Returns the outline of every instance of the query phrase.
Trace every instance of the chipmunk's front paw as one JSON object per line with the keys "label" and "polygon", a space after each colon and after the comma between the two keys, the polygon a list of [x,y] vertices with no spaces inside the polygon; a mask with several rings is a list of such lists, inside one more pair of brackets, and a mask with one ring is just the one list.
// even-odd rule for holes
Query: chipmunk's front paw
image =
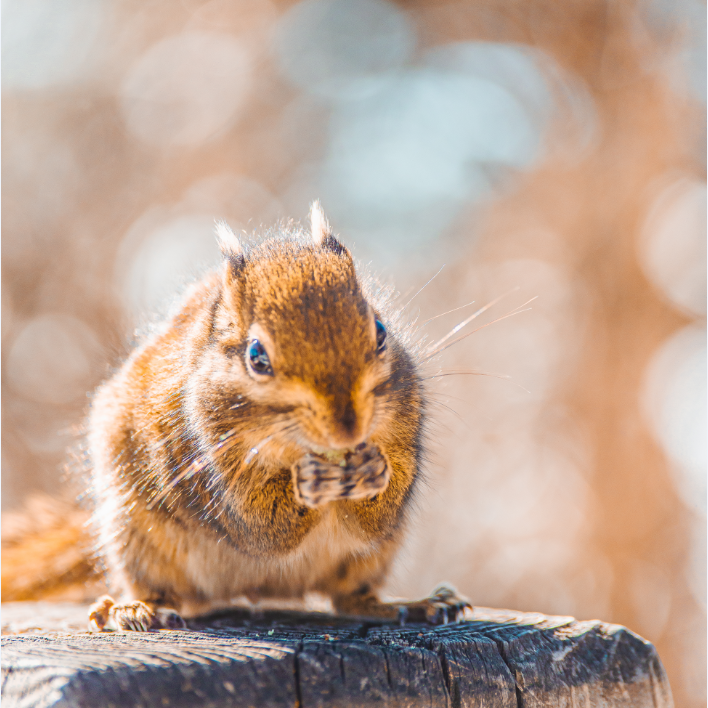
{"label": "chipmunk's front paw", "polygon": [[354,450],[344,452],[320,454],[311,453],[304,456],[293,468],[293,475],[295,495],[298,502],[312,508],[321,506],[331,501],[342,500],[359,500],[373,497],[385,490],[390,478],[390,467],[377,447],[363,443]]}
{"label": "chipmunk's front paw", "polygon": [[171,629],[186,628],[185,622],[177,612],[168,608],[156,607],[141,601],[136,601],[120,604],[116,604],[112,598],[106,595],[98,599],[91,607],[89,611],[89,629],[102,631],[108,629],[127,631],[145,631],[162,628]]}
{"label": "chipmunk's front paw", "polygon": [[472,605],[467,599],[458,595],[456,590],[452,586],[445,584],[440,584],[429,597],[419,601],[400,604],[399,609],[399,621],[403,624],[407,622],[426,622],[437,625],[452,622],[458,622],[464,619],[466,609],[472,610]]}
{"label": "chipmunk's front paw", "polygon": [[148,631],[154,627],[156,616],[153,609],[143,602],[139,601],[134,601],[127,603],[114,605],[111,610],[111,618],[115,627],[120,630],[129,631]]}

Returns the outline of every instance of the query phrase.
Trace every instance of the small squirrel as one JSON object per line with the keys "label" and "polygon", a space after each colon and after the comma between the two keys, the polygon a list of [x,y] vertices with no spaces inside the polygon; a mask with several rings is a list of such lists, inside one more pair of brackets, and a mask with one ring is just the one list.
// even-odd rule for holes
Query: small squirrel
{"label": "small squirrel", "polygon": [[94,523],[110,586],[117,591],[118,603],[106,594],[90,610],[91,627],[136,630],[184,626],[183,618],[229,603],[230,598],[299,598],[311,590],[329,595],[337,612],[402,620],[440,622],[461,618],[469,603],[445,585],[421,602],[384,603],[377,596],[401,541],[420,473],[426,399],[410,334],[386,300],[386,292],[359,276],[349,250],[334,236],[317,201],[312,208],[310,234],[289,230],[247,248],[223,222],[216,227],[223,258],[222,266],[188,289],[174,314],[132,354],[114,376],[97,390],[89,415],[88,442],[95,509]]}

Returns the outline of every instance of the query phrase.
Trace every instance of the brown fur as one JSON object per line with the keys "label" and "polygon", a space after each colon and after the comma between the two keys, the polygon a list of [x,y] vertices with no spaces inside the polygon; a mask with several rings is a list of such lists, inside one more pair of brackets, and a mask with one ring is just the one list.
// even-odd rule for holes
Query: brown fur
{"label": "brown fur", "polygon": [[[94,523],[111,587],[121,595],[120,605],[105,596],[92,607],[91,622],[98,628],[148,629],[157,624],[180,626],[174,613],[161,620],[160,613],[166,605],[185,615],[201,612],[238,596],[290,598],[315,590],[329,595],[339,610],[396,617],[401,606],[380,604],[376,595],[402,538],[407,514],[420,472],[424,397],[413,350],[392,309],[360,280],[349,252],[329,233],[325,215],[313,213],[313,236],[285,232],[245,252],[223,224],[217,229],[224,256],[223,267],[189,289],[172,317],[130,357],[120,370],[97,391],[90,414],[88,439],[96,509]],[[254,337],[266,346],[273,375],[257,375],[246,363],[247,346]],[[375,318],[381,319],[388,331],[385,349],[378,349]],[[439,596],[407,607],[428,613],[442,602]],[[453,596],[447,604],[457,611],[467,604]]]}

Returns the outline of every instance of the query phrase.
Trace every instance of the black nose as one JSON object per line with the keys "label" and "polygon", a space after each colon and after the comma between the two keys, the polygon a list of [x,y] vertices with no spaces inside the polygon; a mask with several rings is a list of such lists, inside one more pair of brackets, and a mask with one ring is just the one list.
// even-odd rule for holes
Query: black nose
{"label": "black nose", "polygon": [[340,420],[340,424],[343,430],[346,434],[351,435],[356,431],[357,423],[357,415],[351,400],[342,413]]}

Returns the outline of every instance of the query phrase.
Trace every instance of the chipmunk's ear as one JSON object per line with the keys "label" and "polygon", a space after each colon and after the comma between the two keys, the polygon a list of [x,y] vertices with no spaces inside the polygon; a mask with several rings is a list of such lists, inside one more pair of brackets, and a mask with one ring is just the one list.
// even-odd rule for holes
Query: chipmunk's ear
{"label": "chipmunk's ear", "polygon": [[216,222],[216,231],[217,241],[224,257],[228,263],[231,277],[236,279],[245,264],[245,256],[243,248],[238,238],[228,225],[223,221]]}
{"label": "chipmunk's ear", "polygon": [[349,254],[347,249],[335,238],[326,217],[318,200],[312,203],[310,214],[311,232],[312,238],[315,244],[332,251],[338,255]]}

